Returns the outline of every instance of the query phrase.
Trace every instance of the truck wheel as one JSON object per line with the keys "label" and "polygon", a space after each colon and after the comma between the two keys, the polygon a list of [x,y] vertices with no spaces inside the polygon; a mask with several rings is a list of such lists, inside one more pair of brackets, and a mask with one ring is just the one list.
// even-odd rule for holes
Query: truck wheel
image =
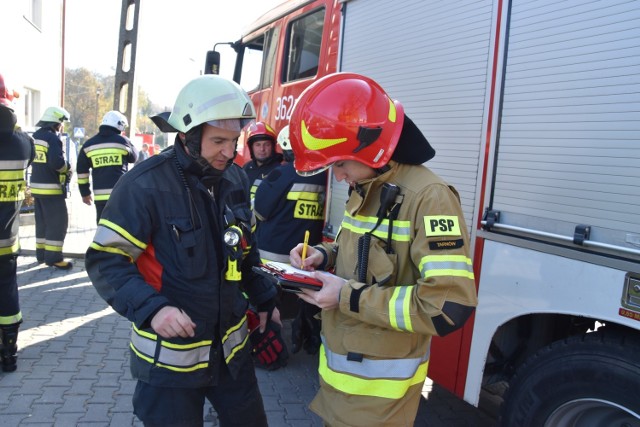
{"label": "truck wheel", "polygon": [[599,426],[640,427],[640,341],[629,333],[614,331],[600,330],[595,332],[555,342],[528,358],[518,370],[509,383],[498,424],[504,427],[552,427],[570,426],[574,427]]}

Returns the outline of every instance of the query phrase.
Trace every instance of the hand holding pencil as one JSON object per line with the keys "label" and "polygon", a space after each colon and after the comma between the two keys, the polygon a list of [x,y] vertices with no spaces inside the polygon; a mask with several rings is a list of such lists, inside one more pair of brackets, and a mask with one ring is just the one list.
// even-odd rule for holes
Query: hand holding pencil
{"label": "hand holding pencil", "polygon": [[309,232],[306,230],[305,235],[304,242],[297,245],[290,252],[290,264],[295,267],[304,270],[311,271],[316,269],[316,267],[322,264],[324,258],[322,252],[321,252],[312,246],[309,246],[308,239],[309,241]]}

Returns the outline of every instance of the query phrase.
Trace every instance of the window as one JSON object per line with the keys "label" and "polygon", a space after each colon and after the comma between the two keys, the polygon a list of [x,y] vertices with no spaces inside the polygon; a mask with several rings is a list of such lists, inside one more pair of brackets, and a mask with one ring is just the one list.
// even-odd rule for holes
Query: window
{"label": "window", "polygon": [[41,28],[42,24],[42,0],[29,0],[25,3],[27,4],[27,9],[25,14],[25,18],[31,22],[36,28]]}
{"label": "window", "polygon": [[284,83],[285,82],[316,76],[318,70],[325,10],[320,9],[294,21],[289,24],[286,51],[286,55],[287,61],[283,76]]}
{"label": "window", "polygon": [[248,92],[267,88],[272,86],[275,69],[276,59],[277,42],[279,34],[279,28],[276,27],[267,31],[262,35],[246,44],[242,61],[241,86]]}
{"label": "window", "polygon": [[24,93],[24,104],[25,108],[24,113],[24,123],[21,124],[24,129],[35,129],[35,124],[40,120],[36,115],[40,110],[40,92],[31,89],[25,88]]}

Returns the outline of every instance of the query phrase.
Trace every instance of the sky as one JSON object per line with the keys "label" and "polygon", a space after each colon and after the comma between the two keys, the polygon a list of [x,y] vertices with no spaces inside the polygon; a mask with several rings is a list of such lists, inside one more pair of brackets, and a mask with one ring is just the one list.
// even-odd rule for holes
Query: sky
{"label": "sky", "polygon": [[[138,86],[148,93],[152,103],[171,108],[180,89],[191,79],[199,75],[204,67],[206,52],[212,49],[215,43],[236,41],[240,38],[245,28],[269,9],[279,4],[284,0],[157,0],[141,0],[136,61],[136,73]],[[115,75],[119,37],[119,31],[122,0],[66,0],[66,36],[65,67],[73,69],[83,67],[103,75]],[[223,48],[218,50],[222,53],[221,75],[230,77],[233,69],[233,55],[225,56]]]}

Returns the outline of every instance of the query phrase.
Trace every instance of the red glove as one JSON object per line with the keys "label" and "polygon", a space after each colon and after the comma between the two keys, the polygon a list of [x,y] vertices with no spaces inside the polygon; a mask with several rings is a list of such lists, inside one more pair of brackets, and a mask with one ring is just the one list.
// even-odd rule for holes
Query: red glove
{"label": "red glove", "polygon": [[[277,323],[270,321],[264,332],[260,333],[257,326],[251,331],[250,336],[251,342],[253,346],[252,352],[254,360],[257,366],[269,370],[275,370],[280,368],[286,366],[289,356],[286,345],[281,335],[281,328]],[[250,331],[252,322],[251,317],[258,318],[254,313],[252,317],[248,313]]]}

